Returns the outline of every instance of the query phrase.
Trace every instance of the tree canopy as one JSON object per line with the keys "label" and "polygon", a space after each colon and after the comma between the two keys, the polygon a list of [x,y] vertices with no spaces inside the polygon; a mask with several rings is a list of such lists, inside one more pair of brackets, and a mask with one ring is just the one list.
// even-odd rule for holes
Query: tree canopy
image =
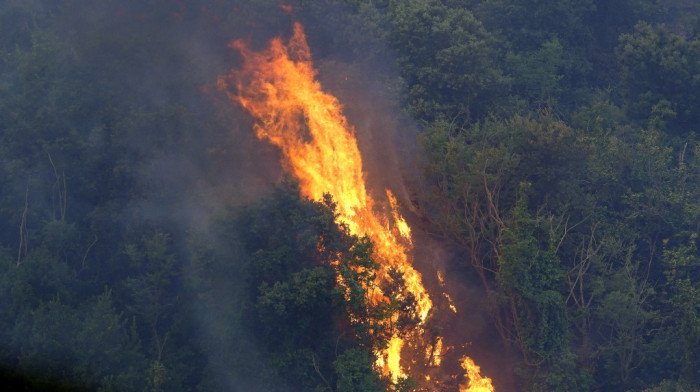
{"label": "tree canopy", "polygon": [[[502,355],[506,375],[493,381],[499,391],[694,391],[700,389],[700,145],[696,134],[700,117],[700,9],[691,1],[361,0],[280,1],[160,0],[137,1],[9,0],[0,4],[0,376],[14,390],[167,391],[216,390],[343,391],[421,390],[411,378],[394,383],[378,374],[371,350],[385,346],[393,330],[413,322],[410,303],[394,297],[386,307],[369,307],[366,289],[379,271],[370,239],[351,235],[336,219],[334,201],[304,199],[293,179],[283,177],[277,150],[254,139],[250,118],[215,91],[216,78],[241,62],[226,46],[231,39],[244,39],[256,50],[277,35],[288,35],[292,20],[304,23],[321,81],[341,98],[366,147],[395,132],[407,151],[380,151],[390,157],[411,155],[404,171],[390,181],[406,183],[403,201],[416,228],[449,249],[450,279],[479,296],[477,310],[493,337],[489,349]],[[391,327],[384,321],[392,317],[402,321]],[[381,126],[367,125],[382,116]],[[380,98],[393,101],[379,108]]]}

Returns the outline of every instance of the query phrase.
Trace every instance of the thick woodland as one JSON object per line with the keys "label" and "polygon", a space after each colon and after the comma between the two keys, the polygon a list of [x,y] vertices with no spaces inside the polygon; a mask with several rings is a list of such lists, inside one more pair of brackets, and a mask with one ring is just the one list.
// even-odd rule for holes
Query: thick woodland
{"label": "thick woodland", "polygon": [[[394,384],[374,373],[370,351],[387,343],[379,325],[403,307],[370,308],[362,286],[377,270],[369,240],[353,236],[335,222],[334,201],[315,202],[301,197],[295,181],[282,175],[277,151],[254,138],[251,118],[216,91],[215,80],[241,61],[226,43],[240,37],[259,49],[273,36],[289,34],[292,19],[304,24],[321,77],[342,97],[371,101],[375,91],[338,87],[333,70],[387,93],[397,124],[412,124],[401,138],[415,137],[415,171],[406,175],[415,220],[439,242],[450,248],[457,277],[481,292],[483,307],[518,391],[700,391],[700,139],[700,6],[691,0],[347,0],[291,1],[291,15],[272,0],[240,1],[207,0],[149,1],[9,0],[0,3],[0,377],[15,390],[158,391],[416,391],[411,379]],[[344,101],[349,113],[368,106]]]}

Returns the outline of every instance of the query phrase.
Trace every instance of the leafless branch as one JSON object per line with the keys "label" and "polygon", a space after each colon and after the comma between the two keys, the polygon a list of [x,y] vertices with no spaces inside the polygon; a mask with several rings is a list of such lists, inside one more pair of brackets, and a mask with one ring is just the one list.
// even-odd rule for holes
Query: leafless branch
{"label": "leafless branch", "polygon": [[18,254],[16,266],[18,267],[21,265],[23,253],[26,257],[28,246],[28,234],[26,225],[28,209],[28,201],[29,185],[30,179],[28,179],[25,194],[24,208],[21,217],[19,232],[20,232],[20,238],[18,250]]}
{"label": "leafless branch", "polygon": [[320,370],[315,354],[312,353],[312,361],[314,368],[316,372],[323,381],[330,391],[333,392],[333,389],[331,385],[323,375]]}
{"label": "leafless branch", "polygon": [[82,259],[81,266],[81,267],[83,271],[86,267],[86,260],[91,249],[96,243],[98,241],[98,237],[96,235],[95,238],[93,242],[89,245],[84,254]]}
{"label": "leafless branch", "polygon": [[67,205],[67,194],[65,178],[65,173],[59,174],[56,167],[51,155],[47,150],[45,150],[54,173],[56,181],[54,185],[58,199],[57,201],[59,212],[60,220],[64,222],[65,218]]}

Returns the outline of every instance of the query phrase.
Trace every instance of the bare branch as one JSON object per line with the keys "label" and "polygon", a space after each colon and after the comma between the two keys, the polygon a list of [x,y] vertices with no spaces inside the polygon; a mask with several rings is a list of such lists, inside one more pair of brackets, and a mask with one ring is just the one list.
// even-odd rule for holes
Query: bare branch
{"label": "bare branch", "polygon": [[28,234],[26,225],[28,209],[28,200],[29,186],[30,178],[28,178],[27,183],[25,194],[24,208],[21,217],[19,232],[20,232],[20,238],[18,250],[18,254],[16,266],[18,267],[21,265],[23,253],[26,257],[28,246]]}
{"label": "bare branch", "polygon": [[81,266],[81,270],[87,269],[86,268],[86,260],[91,249],[97,242],[98,241],[98,237],[96,235],[95,238],[93,242],[89,245],[84,254],[82,259]]}
{"label": "bare branch", "polygon": [[312,353],[312,361],[314,368],[316,372],[323,381],[330,391],[333,392],[333,389],[331,385],[323,375],[320,370],[315,354]]}
{"label": "bare branch", "polygon": [[[64,222],[65,218],[67,205],[67,194],[65,178],[65,174],[63,171],[60,176],[51,155],[48,150],[44,150],[47,154],[48,158],[53,170],[56,181],[54,184],[54,188],[56,192],[58,198],[57,203],[58,204],[60,220]],[[55,215],[55,209],[54,211],[54,217]]]}

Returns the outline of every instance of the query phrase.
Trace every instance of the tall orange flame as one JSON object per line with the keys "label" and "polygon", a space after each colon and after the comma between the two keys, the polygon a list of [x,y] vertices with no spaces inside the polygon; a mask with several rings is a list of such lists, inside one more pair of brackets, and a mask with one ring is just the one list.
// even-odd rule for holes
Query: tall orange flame
{"label": "tall orange flame", "polygon": [[463,369],[467,372],[468,383],[465,385],[460,385],[460,392],[495,392],[491,382],[490,378],[480,376],[480,367],[476,365],[472,359],[468,357],[463,357],[461,365]]}
{"label": "tall orange flame", "polygon": [[[302,194],[319,201],[328,192],[337,204],[338,220],[347,226],[351,234],[368,236],[375,245],[375,257],[382,267],[377,279],[385,279],[390,268],[402,272],[407,290],[415,297],[420,324],[424,323],[433,304],[422,283],[422,276],[412,267],[408,256],[412,246],[410,228],[398,210],[398,202],[390,191],[386,190],[388,205],[378,204],[366,190],[361,154],[356,141],[354,128],[348,123],[342,112],[342,106],[335,97],[322,91],[320,83],[316,79],[317,73],[312,64],[311,55],[302,26],[296,22],[293,35],[286,45],[281,38],[273,38],[268,49],[261,52],[254,52],[238,39],[229,45],[240,52],[243,58],[242,68],[218,79],[217,86],[228,95],[230,99],[244,107],[257,121],[254,127],[257,136],[279,147],[284,155],[284,167],[299,179]],[[377,355],[377,363],[384,373],[395,381],[406,375],[401,366],[401,351],[406,341],[395,334],[390,340],[388,347]],[[381,298],[382,292],[376,286],[373,296]]]}

